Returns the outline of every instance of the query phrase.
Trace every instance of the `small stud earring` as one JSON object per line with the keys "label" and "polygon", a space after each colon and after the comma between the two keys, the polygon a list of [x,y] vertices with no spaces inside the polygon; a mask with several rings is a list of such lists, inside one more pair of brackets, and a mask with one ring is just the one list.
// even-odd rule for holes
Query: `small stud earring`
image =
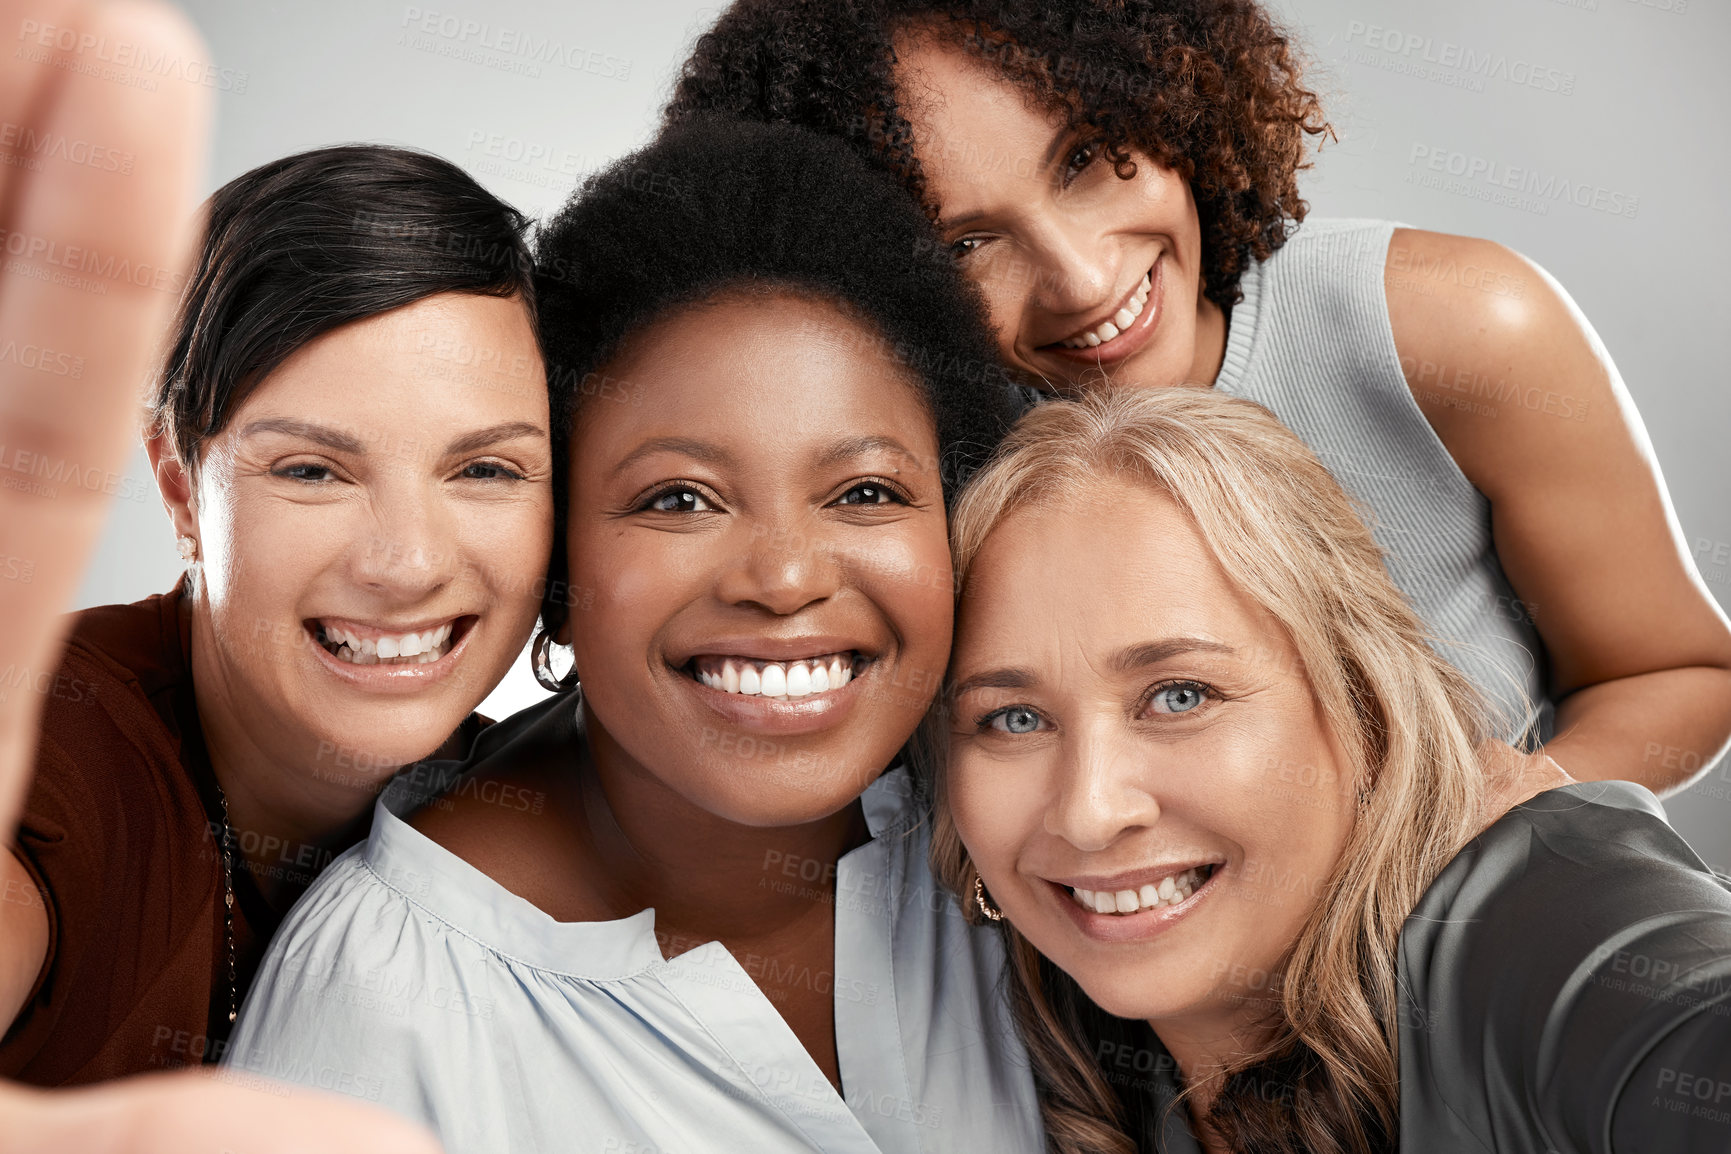
{"label": "small stud earring", "polygon": [[183,535],[177,538],[176,545],[179,556],[182,561],[189,564],[196,560],[198,555],[198,541],[190,535]]}

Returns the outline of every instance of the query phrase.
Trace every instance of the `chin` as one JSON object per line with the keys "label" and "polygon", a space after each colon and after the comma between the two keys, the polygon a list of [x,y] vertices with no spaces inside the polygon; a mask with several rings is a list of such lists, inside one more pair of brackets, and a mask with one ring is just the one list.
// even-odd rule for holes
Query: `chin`
{"label": "chin", "polygon": [[695,805],[725,820],[750,828],[779,828],[799,826],[829,818],[856,801],[878,774],[844,780],[834,773],[806,776],[800,774],[797,767],[779,768],[764,767],[758,772],[744,772],[737,763],[720,767],[714,785],[702,796],[689,798]]}

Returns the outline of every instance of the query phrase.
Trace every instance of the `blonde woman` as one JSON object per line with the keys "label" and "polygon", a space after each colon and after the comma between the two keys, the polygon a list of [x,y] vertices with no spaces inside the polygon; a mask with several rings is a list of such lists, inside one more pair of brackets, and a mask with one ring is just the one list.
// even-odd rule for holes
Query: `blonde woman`
{"label": "blonde woman", "polygon": [[1651,792],[1628,782],[1575,783],[1548,760],[1489,742],[1479,694],[1430,643],[1354,507],[1315,456],[1259,406],[1200,390],[1157,390],[1048,405],[1030,414],[957,505],[952,535],[962,590],[951,669],[949,758],[939,783],[938,870],[976,918],[1001,919],[1013,959],[1019,1020],[1033,1056],[1049,1135],[1058,1151],[1722,1151],[1731,1146],[1731,892],[1669,828]]}

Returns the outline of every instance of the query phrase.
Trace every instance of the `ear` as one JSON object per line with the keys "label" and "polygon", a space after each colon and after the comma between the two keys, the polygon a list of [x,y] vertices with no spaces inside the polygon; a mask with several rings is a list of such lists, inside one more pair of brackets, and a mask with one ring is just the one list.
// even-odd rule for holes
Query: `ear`
{"label": "ear", "polygon": [[561,645],[569,647],[572,642],[572,615],[568,612],[564,621],[552,636],[552,640]]}
{"label": "ear", "polygon": [[195,487],[191,476],[164,435],[158,434],[146,438],[145,445],[159,491],[177,537],[190,536],[196,541],[199,537]]}

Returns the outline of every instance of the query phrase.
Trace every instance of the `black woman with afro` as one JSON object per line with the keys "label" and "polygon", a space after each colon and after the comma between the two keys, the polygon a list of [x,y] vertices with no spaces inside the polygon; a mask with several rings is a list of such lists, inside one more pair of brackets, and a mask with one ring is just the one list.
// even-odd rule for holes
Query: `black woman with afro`
{"label": "black woman with afro", "polygon": [[538,310],[553,396],[560,537],[533,656],[550,699],[494,726],[450,773],[398,783],[381,799],[368,843],[331,866],[279,935],[241,1019],[230,1062],[281,1078],[363,1071],[356,1090],[432,1127],[450,1153],[535,1151],[1042,1152],[1045,1143],[1029,1060],[1011,1019],[998,935],[969,921],[928,865],[930,802],[903,764],[904,748],[933,709],[948,657],[954,601],[946,516],[950,498],[1006,431],[1013,392],[992,349],[981,303],[897,185],[834,139],[785,125],[692,119],[592,179],[538,234]]}

